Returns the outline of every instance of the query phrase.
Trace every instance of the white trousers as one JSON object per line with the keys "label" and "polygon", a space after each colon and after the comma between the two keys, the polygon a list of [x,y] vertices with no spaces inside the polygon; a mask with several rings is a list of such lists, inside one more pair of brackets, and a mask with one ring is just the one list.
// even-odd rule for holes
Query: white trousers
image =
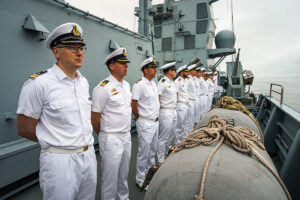
{"label": "white trousers", "polygon": [[148,172],[149,168],[155,165],[155,156],[157,151],[158,139],[158,128],[159,124],[157,120],[156,122],[141,118],[138,118],[136,124],[138,135],[138,140],[139,144],[137,157],[136,166],[136,181],[139,182],[144,182],[145,177]]}
{"label": "white trousers", "polygon": [[185,131],[185,135],[189,135],[191,132],[193,128],[195,120],[195,111],[194,104],[195,106],[195,101],[191,101],[190,99],[188,106],[187,112],[186,113],[185,122],[185,126],[184,126],[185,128],[184,133]]}
{"label": "white trousers", "polygon": [[208,95],[204,95],[203,109],[203,114],[204,116],[207,112],[207,105],[208,99]]}
{"label": "white trousers", "polygon": [[89,200],[93,200],[95,199],[97,180],[97,163],[95,153],[93,146],[86,151],[81,153],[61,154],[46,152],[42,150],[40,153],[40,168],[39,177],[40,185],[43,195],[43,200],[82,200],[80,199]]}
{"label": "white trousers", "polygon": [[213,92],[209,92],[208,94],[207,103],[207,112],[211,109],[213,97],[214,92],[213,94]]}
{"label": "white trousers", "polygon": [[176,127],[177,117],[176,110],[174,109],[160,109],[159,118],[159,141],[157,155],[158,153],[158,163],[160,163],[165,159],[172,144],[172,140],[174,136],[174,132]]}
{"label": "white trousers", "polygon": [[188,108],[188,104],[181,103],[177,103],[176,107],[177,117],[177,123],[174,135],[175,135],[174,140],[174,145],[177,146],[183,139],[186,136],[184,131],[185,129],[185,123],[186,113]]}
{"label": "white trousers", "polygon": [[201,106],[202,106],[201,103],[200,97],[201,96],[195,98],[195,121],[193,122],[197,123],[200,119],[201,113],[200,114]]}
{"label": "white trousers", "polygon": [[101,183],[101,200],[113,200],[117,199],[122,200],[128,200],[129,198],[128,181],[127,183],[131,153],[131,136],[130,132],[124,133],[109,133],[99,132],[99,147],[101,159],[101,168],[102,172]]}
{"label": "white trousers", "polygon": [[206,96],[202,95],[201,97],[200,95],[200,103],[201,101],[200,106],[200,118],[202,118],[202,117],[206,112],[205,111],[206,103],[207,99],[206,101]]}

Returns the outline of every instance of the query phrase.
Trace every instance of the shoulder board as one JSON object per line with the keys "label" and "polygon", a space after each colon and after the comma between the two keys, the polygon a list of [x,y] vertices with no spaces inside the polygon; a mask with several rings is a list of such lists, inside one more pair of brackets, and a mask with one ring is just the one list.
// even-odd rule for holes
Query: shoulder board
{"label": "shoulder board", "polygon": [[179,78],[178,81],[181,81],[181,78]]}
{"label": "shoulder board", "polygon": [[37,73],[33,74],[28,78],[34,79],[39,76],[47,72],[47,70],[44,70]]}
{"label": "shoulder board", "polygon": [[100,85],[100,86],[104,87],[109,81],[110,80],[105,80],[101,82]]}
{"label": "shoulder board", "polygon": [[138,83],[143,79],[139,79],[135,82]]}
{"label": "shoulder board", "polygon": [[163,84],[165,81],[164,77],[161,81]]}

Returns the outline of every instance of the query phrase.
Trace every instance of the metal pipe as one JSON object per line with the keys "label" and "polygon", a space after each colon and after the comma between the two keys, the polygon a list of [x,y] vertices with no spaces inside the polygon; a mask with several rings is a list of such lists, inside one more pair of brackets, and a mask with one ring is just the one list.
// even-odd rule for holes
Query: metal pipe
{"label": "metal pipe", "polygon": [[[271,83],[270,86],[270,97],[272,97],[271,94],[272,96],[272,92],[274,92],[280,95],[280,104],[284,103],[283,102],[284,87],[283,86],[279,84]],[[281,92],[280,92],[273,90],[272,89],[273,84],[274,86],[278,86],[281,87]]]}

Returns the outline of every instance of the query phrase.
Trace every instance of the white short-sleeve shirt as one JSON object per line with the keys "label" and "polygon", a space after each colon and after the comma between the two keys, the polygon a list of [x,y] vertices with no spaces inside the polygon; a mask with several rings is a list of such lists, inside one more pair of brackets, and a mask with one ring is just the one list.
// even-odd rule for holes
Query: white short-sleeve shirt
{"label": "white short-sleeve shirt", "polygon": [[130,86],[128,82],[124,80],[120,82],[114,77],[111,75],[108,77],[94,88],[92,96],[92,111],[94,112],[101,113],[100,122],[100,132],[115,133],[126,133],[130,131],[131,127],[131,115],[132,111],[131,106],[131,97]]}
{"label": "white short-sleeve shirt", "polygon": [[176,107],[177,99],[177,89],[172,79],[171,81],[168,77],[164,76],[158,83],[158,87],[157,85],[158,91],[158,95],[160,95],[160,106],[163,107]]}
{"label": "white short-sleeve shirt", "polygon": [[189,94],[187,88],[187,83],[186,85],[187,79],[183,79],[185,78],[179,76],[174,82],[175,85],[177,89],[178,93],[177,101],[182,102],[188,103],[189,99]]}
{"label": "white short-sleeve shirt", "polygon": [[189,97],[189,98],[194,100],[196,97],[196,88],[195,81],[196,83],[196,78],[191,76],[190,74],[187,79],[187,88],[190,96]]}
{"label": "white short-sleeve shirt", "polygon": [[91,115],[91,102],[89,92],[89,85],[87,80],[77,71],[75,78],[73,80],[69,77],[55,64],[54,64],[52,68],[48,69],[47,72],[33,79],[30,79],[24,83],[19,99],[17,113],[39,120],[36,129],[36,134],[39,142],[42,148],[55,147],[70,149],[79,148],[88,145],[92,145],[94,141],[92,134]]}
{"label": "white short-sleeve shirt", "polygon": [[206,92],[204,91],[208,89],[206,88],[206,86],[207,88],[206,83],[203,77],[201,77],[198,79],[200,86],[200,95],[205,95]]}
{"label": "white short-sleeve shirt", "polygon": [[208,92],[214,92],[215,86],[212,81],[211,79],[207,79]]}
{"label": "white short-sleeve shirt", "polygon": [[156,83],[152,80],[150,81],[144,77],[143,76],[141,80],[136,82],[133,86],[132,95],[132,99],[137,100],[138,102],[138,115],[149,119],[154,119],[158,118],[160,105],[159,102],[157,88]]}

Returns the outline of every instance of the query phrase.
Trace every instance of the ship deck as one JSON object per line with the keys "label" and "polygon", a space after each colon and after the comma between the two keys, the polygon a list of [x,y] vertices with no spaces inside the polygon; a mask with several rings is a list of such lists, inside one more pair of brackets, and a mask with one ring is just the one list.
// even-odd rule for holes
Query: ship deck
{"label": "ship deck", "polygon": [[[133,200],[139,200],[144,199],[145,192],[143,191],[141,192],[135,183],[135,177],[136,167],[135,169],[136,163],[136,159],[138,148],[138,140],[137,133],[133,133],[132,136],[132,150],[130,166],[128,181],[129,187],[130,199]],[[24,190],[9,198],[9,200],[38,200],[42,199],[42,193],[38,183]],[[101,176],[100,163],[100,159],[99,152],[97,152],[97,156],[98,176],[96,198],[96,200],[100,200]]]}

